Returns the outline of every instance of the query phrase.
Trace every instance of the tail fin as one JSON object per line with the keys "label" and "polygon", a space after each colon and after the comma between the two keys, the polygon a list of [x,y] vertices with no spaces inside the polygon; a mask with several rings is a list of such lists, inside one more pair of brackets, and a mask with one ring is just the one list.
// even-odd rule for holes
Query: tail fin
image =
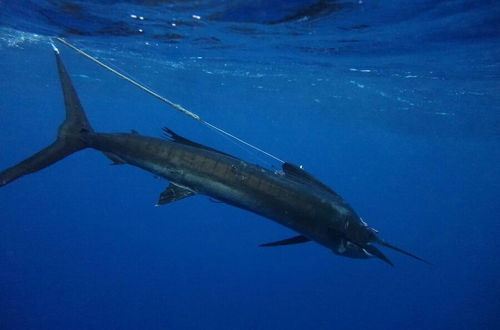
{"label": "tail fin", "polygon": [[87,119],[78,97],[63,63],[58,50],[54,47],[57,66],[63,92],[66,111],[66,117],[63,123],[60,125],[56,141],[50,145],[27,159],[12,167],[0,172],[0,187],[5,185],[17,179],[22,176],[38,171],[49,166],[75,152],[87,147],[81,135],[93,131]]}

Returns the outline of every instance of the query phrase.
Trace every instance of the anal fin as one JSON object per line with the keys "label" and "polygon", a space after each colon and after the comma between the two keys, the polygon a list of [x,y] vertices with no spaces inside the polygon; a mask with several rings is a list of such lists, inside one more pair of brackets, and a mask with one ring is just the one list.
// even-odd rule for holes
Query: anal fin
{"label": "anal fin", "polygon": [[112,161],[111,165],[121,165],[126,164],[126,161],[125,161],[118,156],[112,153],[108,152],[103,152],[103,153],[106,157]]}
{"label": "anal fin", "polygon": [[279,246],[297,244],[308,242],[311,240],[303,235],[299,235],[294,237],[278,241],[267,243],[261,244],[258,246],[262,247],[266,247]]}
{"label": "anal fin", "polygon": [[156,206],[158,206],[170,203],[196,194],[196,193],[191,190],[184,187],[182,187],[172,183],[170,183],[166,190],[160,194],[160,196]]}

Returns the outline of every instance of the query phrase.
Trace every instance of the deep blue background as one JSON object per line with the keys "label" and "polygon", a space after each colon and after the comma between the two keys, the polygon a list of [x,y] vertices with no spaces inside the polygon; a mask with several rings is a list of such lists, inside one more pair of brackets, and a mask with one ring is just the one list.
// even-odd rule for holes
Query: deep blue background
{"label": "deep blue background", "polygon": [[[39,173],[25,177],[0,189],[0,329],[497,329],[500,323],[499,163],[500,157],[500,47],[497,29],[500,11],[493,1],[410,1],[396,4],[389,1],[346,2],[342,7],[332,1],[211,1],[205,2],[117,1],[0,1],[0,164],[0,169],[13,165],[51,142],[63,117],[63,103],[48,35],[61,35],[204,118],[286,160],[302,165],[343,195],[359,213],[385,239],[433,262],[432,267],[387,250],[396,267],[390,267],[380,261],[343,259],[314,243],[271,249],[258,248],[258,244],[293,236],[292,232],[264,218],[197,196],[158,208],[152,207],[167,183],[137,169],[125,166],[108,166],[108,159],[93,150],[84,150]],[[188,137],[272,168],[279,164],[243,149],[173,110],[59,44],[65,62],[95,130],[110,132],[136,130],[145,135],[159,136],[164,125]],[[143,15],[146,20],[132,19],[130,14]]]}

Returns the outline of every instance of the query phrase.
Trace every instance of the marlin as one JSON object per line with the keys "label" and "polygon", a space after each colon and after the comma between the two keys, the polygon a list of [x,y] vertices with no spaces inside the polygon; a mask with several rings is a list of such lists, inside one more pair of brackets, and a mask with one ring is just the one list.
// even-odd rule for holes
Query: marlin
{"label": "marlin", "polygon": [[0,187],[28,174],[36,172],[82,149],[91,148],[102,152],[116,164],[129,164],[140,168],[169,181],[168,187],[160,195],[157,205],[162,205],[200,194],[268,218],[299,233],[294,237],[260,245],[266,247],[288,245],[314,241],[326,247],[338,255],[353,258],[378,258],[389,264],[394,265],[375,245],[384,246],[424,262],[429,262],[381,239],[376,230],[368,226],[339,194],[300,167],[286,162],[282,166],[282,171],[273,171],[187,139],[167,128],[163,129],[165,138],[144,137],[135,131],[128,133],[98,133],[92,129],[69,75],[57,50],[55,56],[64,98],[66,118],[60,126],[56,140],[52,144],[16,165],[0,172]]}

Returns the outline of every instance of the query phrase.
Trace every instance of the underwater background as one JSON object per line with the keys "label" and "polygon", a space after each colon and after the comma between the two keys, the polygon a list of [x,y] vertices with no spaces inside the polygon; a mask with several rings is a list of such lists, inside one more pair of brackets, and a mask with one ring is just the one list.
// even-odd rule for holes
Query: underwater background
{"label": "underwater background", "polygon": [[[132,166],[109,166],[110,161],[95,150],[81,151],[46,169],[0,188],[0,329],[498,329],[500,325],[500,169],[500,5],[495,1],[454,0],[450,1],[330,1],[326,0],[140,1],[0,0],[0,170],[13,165],[51,143],[64,116],[64,106],[49,37],[60,36],[212,123],[285,160],[300,165],[340,193],[383,238],[432,262],[431,266],[385,249],[395,268],[376,259],[358,260],[340,257],[316,243],[263,249],[257,245],[293,236],[293,232],[265,218],[198,196],[161,207],[153,206],[168,183]],[[62,45],[57,43],[93,127],[99,132],[129,132],[132,128],[144,135],[160,136],[165,125],[184,136],[275,170],[280,163],[237,144],[174,110]]]}

